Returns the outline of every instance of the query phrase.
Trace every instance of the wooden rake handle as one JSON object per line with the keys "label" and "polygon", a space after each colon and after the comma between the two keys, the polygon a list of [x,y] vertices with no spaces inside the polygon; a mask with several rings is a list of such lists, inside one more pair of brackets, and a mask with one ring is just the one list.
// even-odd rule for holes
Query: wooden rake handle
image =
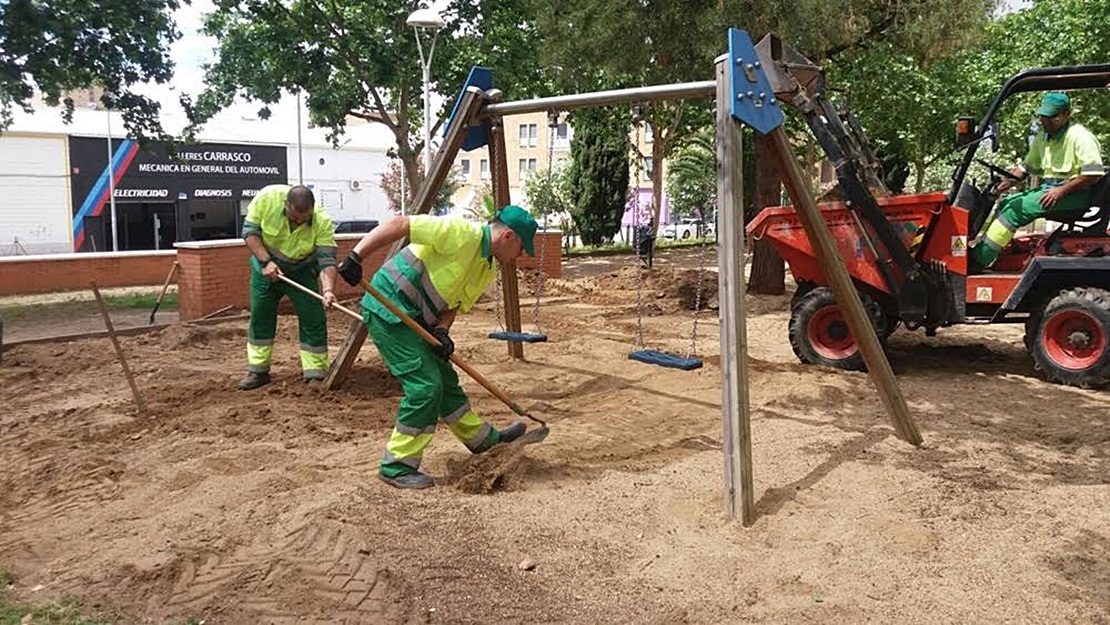
{"label": "wooden rake handle", "polygon": [[[527,418],[546,428],[546,422],[534,417],[454,352],[450,357],[451,362],[460,368],[479,384],[507,406],[516,414]],[[428,343],[434,346],[442,345],[434,336],[413,320],[371,285],[367,280],[363,279],[361,285],[366,291]],[[283,275],[279,275],[278,279],[323,302],[324,297],[315,291],[304,286]],[[362,315],[335,302],[332,306],[356,320],[362,321]]]}
{"label": "wooden rake handle", "polygon": [[[278,279],[323,302],[324,297],[315,291],[304,286],[283,275],[278,274]],[[334,303],[333,307],[358,321],[362,321],[362,315],[338,303]]]}

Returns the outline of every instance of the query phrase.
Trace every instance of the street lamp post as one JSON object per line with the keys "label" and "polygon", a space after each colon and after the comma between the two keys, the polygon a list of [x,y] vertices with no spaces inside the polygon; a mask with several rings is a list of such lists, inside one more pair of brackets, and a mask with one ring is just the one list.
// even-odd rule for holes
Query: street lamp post
{"label": "street lamp post", "polygon": [[[117,220],[117,214],[114,189],[113,147],[112,143],[111,118],[112,114],[111,109],[111,105],[107,104],[106,108],[107,114],[107,148],[108,166],[107,164],[110,208],[110,221],[112,245],[112,251],[115,252],[119,251]],[[114,94],[109,93],[105,93],[104,97],[109,103],[111,98],[114,98]]]}
{"label": "street lamp post", "polygon": [[[424,149],[424,171],[426,177],[431,170],[431,112],[430,75],[430,68],[437,35],[446,23],[434,10],[427,8],[422,8],[413,12],[406,20],[406,24],[414,28],[419,53],[422,67],[424,120],[423,127]],[[429,51],[425,58],[420,35],[420,31],[430,31],[432,35]]]}
{"label": "street lamp post", "polygon": [[298,184],[304,185],[304,174],[303,170],[304,162],[303,157],[302,134],[301,103],[301,94],[299,90],[296,94],[296,100],[297,142],[298,164]]}

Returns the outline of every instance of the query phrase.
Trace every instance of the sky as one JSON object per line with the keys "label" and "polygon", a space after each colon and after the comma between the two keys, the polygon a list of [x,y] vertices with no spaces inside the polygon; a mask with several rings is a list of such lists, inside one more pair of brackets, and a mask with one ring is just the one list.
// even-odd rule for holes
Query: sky
{"label": "sky", "polygon": [[[196,97],[204,88],[204,64],[215,61],[216,38],[201,34],[203,16],[214,9],[212,0],[191,0],[191,4],[182,5],[174,15],[181,37],[172,44],[170,53],[175,66],[174,78],[165,85],[150,84],[137,87],[136,91],[159,101],[162,106],[162,122],[169,132],[178,132],[186,122],[184,111],[179,104],[181,93]],[[237,126],[240,131],[253,125],[262,126],[262,122],[255,124],[241,124],[255,120],[262,104],[258,102],[237,101],[210,123],[208,127],[225,126]],[[264,125],[296,128],[297,100],[292,94],[286,94],[280,102],[271,106],[271,116]],[[384,127],[378,126],[382,132],[366,133],[351,131],[357,143],[379,145],[392,143],[392,136]],[[324,129],[316,129],[310,133],[320,142],[326,133]],[[432,7],[441,10],[446,6],[447,0],[433,0]],[[302,110],[302,121],[307,131],[308,110]],[[373,139],[361,136],[373,133]],[[420,63],[414,57],[413,63]]]}
{"label": "sky", "polygon": [[[181,94],[197,95],[203,90],[204,64],[215,60],[214,49],[217,43],[215,38],[204,36],[201,32],[203,15],[213,9],[212,0],[192,0],[190,4],[184,5],[175,12],[175,19],[182,36],[171,46],[171,56],[175,64],[175,74],[173,80],[165,85],[146,85],[139,87],[138,91],[155,99],[162,103],[164,125],[172,132],[179,130],[185,123],[184,113],[177,101]],[[222,114],[216,123],[231,124],[241,121],[254,121],[261,104],[239,101]],[[296,127],[296,99],[288,94],[281,102],[271,108],[271,123]],[[1033,0],[1003,0],[1000,9],[1001,14],[1031,6]],[[432,7],[442,10],[446,4],[446,0],[434,0]],[[302,111],[303,119],[307,120],[307,111]]]}

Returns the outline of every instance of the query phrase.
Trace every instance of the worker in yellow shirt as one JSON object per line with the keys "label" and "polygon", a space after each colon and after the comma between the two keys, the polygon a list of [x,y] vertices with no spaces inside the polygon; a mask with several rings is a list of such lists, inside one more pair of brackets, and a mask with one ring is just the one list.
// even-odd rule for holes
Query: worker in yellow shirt
{"label": "worker in yellow shirt", "polygon": [[1000,193],[1008,190],[1014,183],[1033,175],[1040,177],[1040,184],[1035,188],[1000,199],[997,217],[988,225],[982,238],[970,251],[974,270],[982,270],[991,266],[1010,242],[1016,230],[1042,217],[1052,218],[1054,214],[1087,209],[1090,205],[1090,189],[1104,173],[1100,145],[1097,138],[1090,130],[1071,119],[1071,99],[1064,93],[1052,92],[1045,95],[1035,113],[1039,119],[1040,130],[1033,139],[1023,163],[1012,170],[1013,180],[1004,180],[999,186]]}
{"label": "worker in yellow shirt", "polygon": [[410,243],[390,259],[372,276],[372,285],[408,316],[417,321],[441,343],[434,348],[368,293],[362,298],[363,320],[388,370],[400,382],[404,395],[399,406],[395,425],[380,463],[379,479],[397,488],[418,489],[434,486],[433,478],[419,471],[424,451],[441,421],[472,453],[482,453],[497,444],[511,442],[525,433],[525,424],[518,421],[501,430],[481,418],[471,406],[449,358],[455,349],[449,332],[458,314],[469,312],[494,279],[498,268],[494,261],[509,262],[526,253],[533,255],[537,223],[530,213],[512,204],[498,211],[487,224],[473,224],[460,217],[402,216],[393,218],[364,236],[339,267],[339,273],[351,286],[361,283],[362,259],[406,237]]}
{"label": "worker in yellow shirt", "polygon": [[[337,250],[332,220],[316,205],[312,190],[304,186],[273,185],[263,188],[251,202],[244,220],[242,234],[251,253],[251,313],[247,345],[248,375],[238,384],[239,390],[252,390],[270,382],[270,364],[276,329],[279,300],[284,296],[290,297],[298,319],[301,363],[304,381],[309,382],[324,380],[329,367],[325,304],[330,307],[336,300],[334,292]],[[282,275],[312,290],[322,292],[323,302],[277,279]]]}

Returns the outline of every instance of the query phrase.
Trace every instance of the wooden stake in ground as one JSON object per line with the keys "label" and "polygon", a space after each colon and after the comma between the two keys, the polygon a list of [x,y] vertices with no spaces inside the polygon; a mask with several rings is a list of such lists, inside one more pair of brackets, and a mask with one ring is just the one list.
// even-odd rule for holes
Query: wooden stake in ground
{"label": "wooden stake in ground", "polygon": [[144,415],[146,410],[138,388],[131,373],[121,346],[116,336],[115,331],[106,304],[105,304],[95,281],[91,281],[90,285],[105,323],[109,337],[114,347],[129,385],[131,389],[136,406],[137,412],[140,416]]}
{"label": "wooden stake in ground", "polygon": [[804,174],[793,158],[790,143],[784,131],[778,127],[769,134],[784,182],[804,229],[853,336],[856,340],[871,378],[878,390],[883,403],[899,437],[912,445],[919,446],[923,441],[901,392],[883,348],[838,250],[823,215],[810,191]]}

